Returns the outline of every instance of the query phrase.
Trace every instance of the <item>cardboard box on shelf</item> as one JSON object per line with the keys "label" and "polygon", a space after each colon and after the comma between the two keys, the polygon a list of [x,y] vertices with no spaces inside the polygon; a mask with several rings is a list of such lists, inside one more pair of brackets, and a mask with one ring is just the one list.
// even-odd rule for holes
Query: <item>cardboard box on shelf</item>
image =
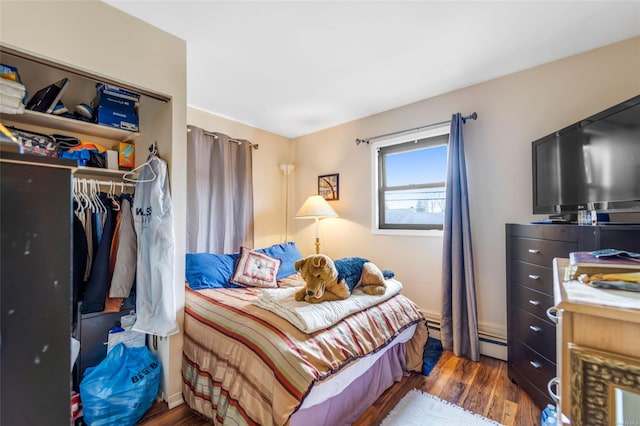
{"label": "cardboard box on shelf", "polygon": [[135,164],[135,147],[133,144],[122,142],[120,142],[118,146],[118,166],[123,169],[132,169]]}

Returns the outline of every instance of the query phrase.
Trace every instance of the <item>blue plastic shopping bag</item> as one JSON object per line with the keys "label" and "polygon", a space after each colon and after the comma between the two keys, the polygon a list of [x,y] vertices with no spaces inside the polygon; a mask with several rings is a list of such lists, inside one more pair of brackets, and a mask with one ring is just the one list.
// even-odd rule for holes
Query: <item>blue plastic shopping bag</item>
{"label": "blue plastic shopping bag", "polygon": [[102,362],[96,366],[86,370],[80,385],[80,394],[83,407],[84,420],[89,426],[112,425],[134,425],[152,405],[158,392],[161,374],[161,366],[156,356],[145,346],[129,348],[122,343],[113,348]]}

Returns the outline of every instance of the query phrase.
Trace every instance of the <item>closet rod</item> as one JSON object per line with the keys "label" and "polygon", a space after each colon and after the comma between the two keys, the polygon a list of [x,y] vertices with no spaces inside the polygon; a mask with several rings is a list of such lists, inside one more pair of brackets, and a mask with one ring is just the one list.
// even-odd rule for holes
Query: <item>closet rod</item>
{"label": "closet rod", "polygon": [[[259,148],[259,144],[255,144],[247,140],[236,139],[230,137],[227,139],[231,142],[238,143],[236,144],[248,143],[250,147],[257,150]],[[219,137],[216,133],[203,130],[203,134],[214,137],[216,139]],[[188,127],[186,132],[191,132],[192,128]]]}
{"label": "closet rod", "polygon": [[93,181],[97,184],[102,185],[112,185],[128,187],[135,188],[137,184],[133,183],[120,182],[112,181],[106,181],[90,178],[73,178],[75,179],[79,182],[80,182],[84,179],[88,181],[86,182]]}

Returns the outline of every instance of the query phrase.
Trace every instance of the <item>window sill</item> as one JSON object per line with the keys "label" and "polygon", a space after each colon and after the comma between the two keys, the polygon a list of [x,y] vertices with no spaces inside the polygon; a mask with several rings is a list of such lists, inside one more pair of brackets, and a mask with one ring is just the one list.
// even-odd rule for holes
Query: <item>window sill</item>
{"label": "window sill", "polygon": [[443,230],[416,230],[394,229],[373,229],[372,232],[373,235],[382,235],[405,236],[416,236],[439,237],[443,237]]}

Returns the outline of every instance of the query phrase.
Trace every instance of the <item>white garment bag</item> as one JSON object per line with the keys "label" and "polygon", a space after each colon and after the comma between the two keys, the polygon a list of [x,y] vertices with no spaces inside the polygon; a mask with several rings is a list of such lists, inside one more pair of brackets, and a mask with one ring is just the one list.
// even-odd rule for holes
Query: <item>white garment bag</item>
{"label": "white garment bag", "polygon": [[136,302],[137,320],[132,330],[159,336],[166,337],[179,331],[176,320],[176,314],[174,284],[174,271],[175,243],[171,200],[166,162],[153,154],[138,174],[133,209],[134,223],[137,236],[137,279]]}

